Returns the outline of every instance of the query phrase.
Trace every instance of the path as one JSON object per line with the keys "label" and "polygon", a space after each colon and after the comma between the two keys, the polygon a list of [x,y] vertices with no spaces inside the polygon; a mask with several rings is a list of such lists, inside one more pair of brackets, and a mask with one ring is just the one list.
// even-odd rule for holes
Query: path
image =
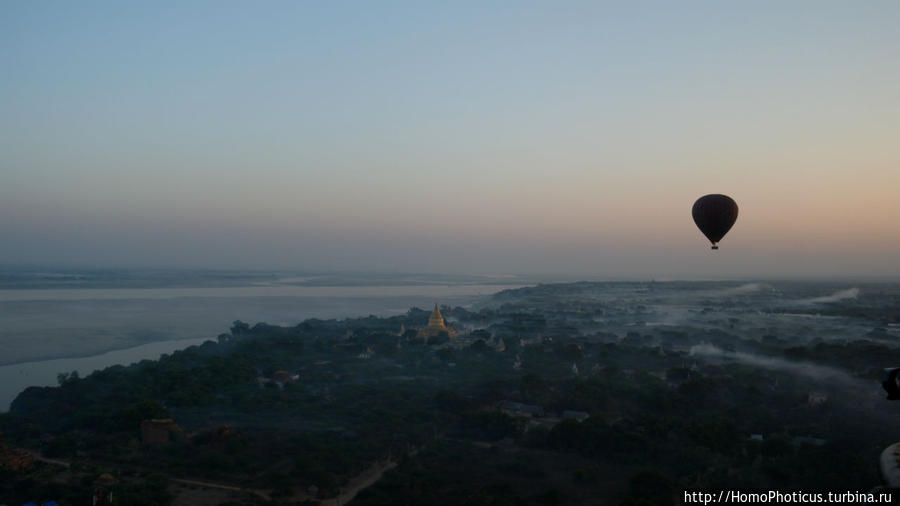
{"label": "path", "polygon": [[229,491],[252,493],[267,501],[272,500],[268,493],[260,490],[237,487],[237,486],[219,484],[195,480],[176,478],[170,478],[170,481],[187,485],[196,486],[213,489],[217,489]]}
{"label": "path", "polygon": [[[385,472],[397,466],[397,462],[389,460],[375,462],[371,466],[349,480],[346,486],[342,487],[339,494],[334,497],[321,500],[320,504],[324,506],[341,506],[353,500],[358,493],[380,480]],[[170,481],[184,485],[242,493],[251,493],[267,501],[271,500],[270,494],[266,491],[235,486],[182,478],[170,478]],[[71,463],[63,460],[43,457],[40,452],[28,449],[24,449],[34,460],[68,468],[72,467]],[[298,502],[310,499],[315,500],[315,498],[305,493],[298,493],[291,499]],[[408,454],[412,457],[418,451],[414,450]]]}
{"label": "path", "polygon": [[24,448],[16,450],[27,452],[35,461],[38,461],[68,468],[72,467],[69,462],[57,459],[43,457],[39,451]]}
{"label": "path", "polygon": [[333,498],[322,500],[321,503],[324,506],[340,506],[352,501],[359,492],[372,485],[382,478],[385,472],[397,466],[397,462],[389,461],[377,462],[361,473],[350,480],[346,486],[341,488],[339,495]]}

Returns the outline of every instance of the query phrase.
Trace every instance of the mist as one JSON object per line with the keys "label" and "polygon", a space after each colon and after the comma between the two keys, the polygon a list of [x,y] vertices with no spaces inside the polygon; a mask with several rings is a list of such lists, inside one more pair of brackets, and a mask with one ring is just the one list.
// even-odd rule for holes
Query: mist
{"label": "mist", "polygon": [[831,295],[812,298],[800,302],[802,303],[811,304],[828,303],[857,298],[860,292],[859,288],[852,288],[839,291]]}
{"label": "mist", "polygon": [[871,396],[871,392],[877,392],[871,381],[864,381],[851,375],[845,371],[832,367],[806,362],[796,362],[777,357],[771,357],[736,351],[727,351],[713,345],[706,344],[692,345],[689,351],[690,356],[713,358],[737,362],[745,365],[777,371],[786,372],[815,381],[823,388],[840,387],[852,390],[858,394]]}

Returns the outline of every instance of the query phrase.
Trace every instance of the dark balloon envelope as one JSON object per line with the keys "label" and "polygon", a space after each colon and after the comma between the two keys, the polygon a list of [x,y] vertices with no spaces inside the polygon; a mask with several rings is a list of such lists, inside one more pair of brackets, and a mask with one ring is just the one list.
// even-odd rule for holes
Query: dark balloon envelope
{"label": "dark balloon envelope", "polygon": [[733,226],[738,216],[738,207],[735,201],[726,195],[716,194],[710,194],[700,198],[693,204],[692,213],[694,221],[703,234],[712,242],[712,249],[718,249],[717,244]]}

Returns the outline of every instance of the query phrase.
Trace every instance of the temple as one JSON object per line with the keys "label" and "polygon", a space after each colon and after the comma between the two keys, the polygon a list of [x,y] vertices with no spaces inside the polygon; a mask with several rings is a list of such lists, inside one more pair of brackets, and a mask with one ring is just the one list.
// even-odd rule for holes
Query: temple
{"label": "temple", "polygon": [[428,320],[428,325],[423,329],[419,331],[419,335],[426,338],[435,337],[439,336],[443,331],[450,337],[457,337],[457,332],[452,328],[446,326],[444,319],[436,302],[434,309]]}

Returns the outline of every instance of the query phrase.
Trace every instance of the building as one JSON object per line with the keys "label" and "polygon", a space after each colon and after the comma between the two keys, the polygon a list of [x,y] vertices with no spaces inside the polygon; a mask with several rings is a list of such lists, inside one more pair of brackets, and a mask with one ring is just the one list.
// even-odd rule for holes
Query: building
{"label": "building", "polygon": [[427,326],[419,331],[419,336],[426,338],[436,337],[446,332],[449,337],[453,338],[457,337],[457,332],[453,328],[446,326],[445,321],[438,307],[437,303],[436,303],[433,311],[429,318]]}
{"label": "building", "polygon": [[506,400],[500,403],[498,407],[500,411],[510,416],[520,416],[530,418],[542,417],[544,415],[544,411],[542,407],[535,405],[530,405]]}
{"label": "building", "polygon": [[824,393],[820,392],[810,392],[808,395],[808,406],[813,407],[826,403],[828,400],[828,395]]}
{"label": "building", "polygon": [[798,437],[793,437],[791,442],[793,446],[809,445],[816,446],[824,446],[828,441],[824,439],[806,436],[796,436]]}
{"label": "building", "polygon": [[172,434],[178,435],[183,433],[182,429],[177,425],[173,419],[150,419],[141,421],[141,436],[143,443],[156,445],[168,443],[172,438]]}
{"label": "building", "polygon": [[0,469],[4,469],[14,471],[27,471],[33,467],[33,458],[29,453],[23,450],[19,450],[8,447],[1,433],[0,434]]}
{"label": "building", "polygon": [[561,415],[562,420],[567,420],[571,419],[576,421],[581,422],[589,418],[589,413],[573,410],[564,410]]}
{"label": "building", "polygon": [[283,370],[279,370],[274,372],[272,376],[272,380],[282,385],[289,383],[293,380],[292,375],[287,371]]}
{"label": "building", "polygon": [[119,481],[111,475],[107,473],[103,473],[94,483],[94,490],[92,502],[92,506],[110,506],[115,504],[112,487],[116,485]]}

